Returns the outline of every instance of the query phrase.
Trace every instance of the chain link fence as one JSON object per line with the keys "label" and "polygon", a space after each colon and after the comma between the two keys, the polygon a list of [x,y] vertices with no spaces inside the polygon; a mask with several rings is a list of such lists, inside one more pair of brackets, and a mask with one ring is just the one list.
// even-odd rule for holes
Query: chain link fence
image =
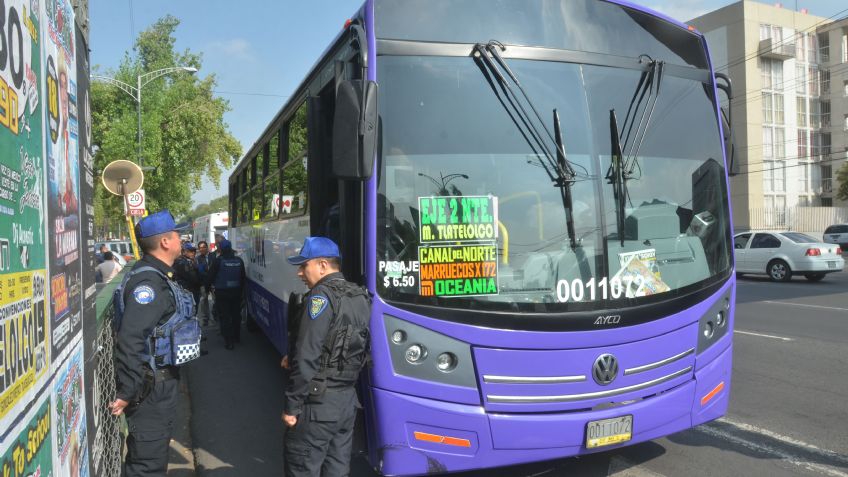
{"label": "chain link fence", "polygon": [[[106,306],[98,306],[97,331],[95,342],[89,346],[94,352],[86,366],[93,366],[94,372],[85,392],[90,393],[92,402],[91,411],[93,415],[93,428],[88,431],[94,434],[90,449],[93,468],[92,475],[98,477],[121,477],[124,436],[126,426],[124,418],[112,416],[108,406],[116,395],[116,384],[113,352],[115,343],[112,330],[113,312],[111,300],[101,300]],[[100,291],[111,295],[112,287]]]}

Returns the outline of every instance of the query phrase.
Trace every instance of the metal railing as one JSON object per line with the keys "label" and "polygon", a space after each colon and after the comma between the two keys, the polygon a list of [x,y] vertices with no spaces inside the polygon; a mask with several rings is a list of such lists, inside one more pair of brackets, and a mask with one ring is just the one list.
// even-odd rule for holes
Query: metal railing
{"label": "metal railing", "polygon": [[735,225],[738,230],[753,229],[780,230],[789,230],[813,233],[818,233],[822,232],[831,225],[839,223],[848,223],[848,208],[830,207],[815,207],[795,206],[797,207],[773,208],[749,208],[748,225],[743,221]]}

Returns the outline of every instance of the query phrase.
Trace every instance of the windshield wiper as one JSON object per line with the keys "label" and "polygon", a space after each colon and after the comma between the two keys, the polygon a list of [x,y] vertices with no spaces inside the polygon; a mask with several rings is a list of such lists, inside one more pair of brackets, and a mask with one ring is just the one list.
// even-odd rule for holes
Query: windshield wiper
{"label": "windshield wiper", "polygon": [[[625,209],[629,196],[627,188],[627,181],[633,178],[634,172],[638,168],[641,175],[641,169],[638,163],[638,155],[644,140],[658,100],[660,87],[664,71],[664,62],[652,59],[646,55],[640,55],[640,62],[646,57],[649,61],[648,67],[643,73],[632,98],[624,121],[623,128],[627,132],[624,136],[618,125],[615,109],[610,109],[611,156],[611,163],[606,175],[607,182],[612,185],[616,206],[617,233],[622,246],[624,245],[624,233]],[[627,150],[626,158],[623,150]],[[638,111],[642,109],[640,117]]]}
{"label": "windshield wiper", "polygon": [[[553,184],[560,189],[563,206],[566,211],[566,223],[571,249],[577,248],[577,244],[573,218],[573,205],[571,188],[576,178],[576,172],[567,158],[557,109],[552,110],[555,130],[555,137],[549,130],[516,75],[501,56],[498,50],[505,50],[505,46],[497,41],[491,41],[487,44],[476,44],[474,48],[474,58],[479,60],[486,69],[498,83],[511,106],[530,136],[523,131],[505,102],[500,101],[535,153],[534,142],[546,160],[540,162]],[[556,148],[556,157],[551,151],[542,133],[503,73],[501,68],[505,71],[533,112],[537,121]],[[496,95],[500,96],[492,84]]]}

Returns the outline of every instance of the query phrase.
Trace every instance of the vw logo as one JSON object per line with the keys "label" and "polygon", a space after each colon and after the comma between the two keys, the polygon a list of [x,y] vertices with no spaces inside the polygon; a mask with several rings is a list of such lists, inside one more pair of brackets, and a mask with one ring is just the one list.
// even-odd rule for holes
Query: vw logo
{"label": "vw logo", "polygon": [[608,385],[616,378],[618,371],[618,366],[617,359],[612,354],[603,354],[596,359],[593,367],[592,374],[595,382],[601,385]]}

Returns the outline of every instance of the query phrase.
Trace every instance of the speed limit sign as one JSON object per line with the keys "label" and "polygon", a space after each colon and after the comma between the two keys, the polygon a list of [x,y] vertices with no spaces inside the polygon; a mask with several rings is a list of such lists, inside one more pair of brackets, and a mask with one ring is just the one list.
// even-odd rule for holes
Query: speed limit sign
{"label": "speed limit sign", "polygon": [[139,216],[143,216],[145,208],[145,193],[143,189],[140,189],[135,192],[126,195],[126,206],[128,215]]}

